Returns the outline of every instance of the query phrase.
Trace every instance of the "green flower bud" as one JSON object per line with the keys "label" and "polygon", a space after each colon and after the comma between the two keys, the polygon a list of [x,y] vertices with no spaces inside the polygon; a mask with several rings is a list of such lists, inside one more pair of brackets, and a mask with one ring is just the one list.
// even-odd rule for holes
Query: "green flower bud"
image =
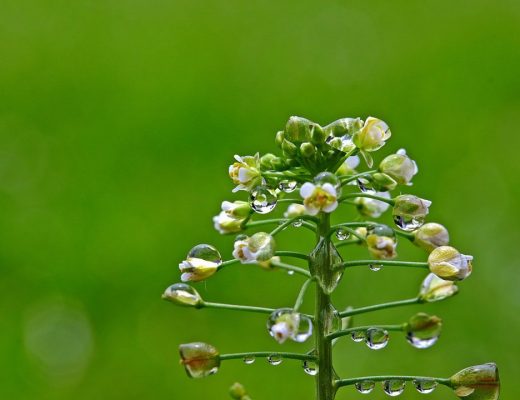
{"label": "green flower bud", "polygon": [[248,396],[246,391],[243,385],[237,382],[230,387],[229,392],[230,396],[234,399],[237,400],[250,400],[252,399]]}
{"label": "green flower bud", "polygon": [[395,154],[390,155],[381,161],[379,168],[381,172],[386,174],[393,178],[398,184],[409,184],[413,177],[418,171],[416,163],[407,156],[405,151],[402,149]]}
{"label": "green flower bud", "polygon": [[219,369],[220,363],[219,353],[216,348],[208,344],[200,342],[193,342],[195,343],[181,344],[179,347],[179,351],[181,359],[181,364],[184,365],[187,375],[191,378],[202,378],[216,373]]}
{"label": "green flower bud", "polygon": [[174,303],[178,305],[186,306],[197,307],[201,306],[203,302],[201,296],[195,289],[188,285],[183,283],[178,283],[170,286],[166,289],[162,296],[163,299]]}
{"label": "green flower bud", "polygon": [[468,255],[464,255],[454,248],[449,246],[442,246],[434,249],[429,255],[428,260],[430,271],[443,279],[452,281],[464,279],[470,275],[472,271],[472,263],[473,257]]}
{"label": "green flower bud", "polygon": [[261,170],[276,170],[281,169],[284,165],[284,164],[283,160],[279,157],[273,154],[269,153],[267,153],[260,158],[260,164]]}
{"label": "green flower bud", "polygon": [[192,281],[201,281],[206,279],[213,275],[218,269],[218,267],[222,262],[221,256],[217,249],[210,245],[206,244],[200,244],[191,249],[186,258],[186,259],[179,264],[179,268],[181,272],[181,279],[183,282]]}
{"label": "green flower bud", "polygon": [[285,139],[289,141],[297,144],[301,144],[303,142],[307,142],[311,141],[311,127],[315,124],[310,121],[304,118],[293,116],[289,118],[289,119],[286,125],[284,135]]}
{"label": "green flower bud", "polygon": [[303,157],[308,158],[312,157],[314,156],[316,152],[316,148],[315,147],[312,143],[306,142],[305,142],[300,145],[300,153]]}
{"label": "green flower bud", "polygon": [[240,201],[230,202],[225,200],[222,204],[222,212],[213,218],[214,226],[216,230],[223,234],[236,233],[242,231],[242,225],[251,212],[251,207],[248,202]]}
{"label": "green flower bud", "polygon": [[331,123],[324,127],[324,130],[327,136],[334,136],[338,137],[346,135],[351,127],[354,120],[356,119],[350,118],[343,118],[335,121]]}
{"label": "green flower bud", "polygon": [[487,363],[485,364],[469,367],[462,370],[457,373],[450,378],[451,384],[454,389],[455,394],[460,398],[467,400],[498,400],[500,391],[500,382],[498,369],[495,363]]}
{"label": "green flower bud", "polygon": [[420,290],[419,297],[422,302],[434,302],[443,300],[454,295],[458,293],[458,288],[454,282],[445,280],[440,278],[436,275],[431,273],[423,280]]}
{"label": "green flower bud", "polygon": [[375,234],[367,234],[366,241],[367,247],[372,256],[378,259],[392,259],[397,257],[396,249],[397,243],[395,237],[386,236],[382,236]]}
{"label": "green flower bud", "polygon": [[284,136],[284,131],[279,131],[276,133],[275,140],[275,144],[279,147],[281,148],[282,142],[283,144]]}
{"label": "green flower bud", "polygon": [[249,237],[245,236],[237,239],[234,244],[234,249],[233,254],[234,258],[238,259],[243,263],[255,263],[269,260],[274,256],[275,250],[275,242],[273,237],[267,233],[263,232],[259,232]]}
{"label": "green flower bud", "polygon": [[413,232],[414,238],[413,243],[426,250],[430,252],[436,248],[441,246],[445,246],[449,244],[449,234],[447,230],[443,225],[436,223],[426,223]]}
{"label": "green flower bud", "polygon": [[282,149],[284,153],[284,155],[289,156],[294,156],[297,154],[298,150],[297,146],[293,143],[285,139],[284,139],[282,143]]}
{"label": "green flower bud", "polygon": [[368,152],[372,152],[378,150],[384,145],[386,140],[390,138],[391,132],[387,124],[383,121],[372,117],[368,117],[363,126],[363,127],[354,133],[352,138],[355,145],[361,150]]}
{"label": "green flower bud", "polygon": [[384,173],[374,173],[372,176],[372,185],[374,189],[378,191],[385,192],[393,190],[397,186],[397,182],[390,176]]}
{"label": "green flower bud", "polygon": [[290,219],[298,217],[306,214],[306,209],[304,205],[296,203],[291,203],[284,214],[284,217]]}
{"label": "green flower bud", "polygon": [[325,141],[327,137],[327,135],[324,130],[321,126],[317,124],[313,124],[311,127],[311,139],[312,143],[317,145],[325,143]]}
{"label": "green flower bud", "polygon": [[393,210],[393,215],[394,221],[402,230],[409,231],[414,230],[422,225],[426,216],[428,213],[431,202],[413,195],[400,195],[395,198],[395,202]]}
{"label": "green flower bud", "polygon": [[341,150],[343,142],[341,138],[339,137],[335,137],[328,141],[329,146],[330,146],[335,149],[340,150]]}
{"label": "green flower bud", "polygon": [[427,348],[433,345],[437,340],[440,335],[442,328],[442,321],[439,317],[420,312],[411,317],[405,327],[407,339],[415,348]]}
{"label": "green flower bud", "polygon": [[261,179],[260,168],[260,158],[258,153],[253,156],[242,156],[235,155],[236,162],[229,166],[229,176],[237,186],[232,190],[234,192],[241,190],[249,191],[260,183]]}

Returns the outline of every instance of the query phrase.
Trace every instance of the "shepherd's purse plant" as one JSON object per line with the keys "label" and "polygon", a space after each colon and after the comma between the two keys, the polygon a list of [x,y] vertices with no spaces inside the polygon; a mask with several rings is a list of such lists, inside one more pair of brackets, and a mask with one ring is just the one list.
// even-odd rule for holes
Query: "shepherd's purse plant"
{"label": "shepherd's purse plant", "polygon": [[[342,118],[323,127],[302,117],[290,117],[283,131],[277,132],[275,142],[281,150],[281,156],[271,154],[235,157],[235,161],[229,168],[229,175],[235,186],[233,192],[245,192],[245,200],[223,201],[221,212],[213,220],[216,230],[223,234],[235,235],[233,259],[223,261],[218,250],[209,244],[200,244],[192,248],[179,265],[182,283],[175,283],[166,289],[162,297],[178,305],[196,308],[216,308],[265,314],[268,332],[276,342],[283,343],[288,340],[307,344],[313,339],[313,344],[300,353],[273,351],[251,351],[240,353],[221,354],[212,344],[199,342],[180,344],[181,363],[190,377],[200,378],[215,374],[223,362],[239,358],[249,365],[257,358],[266,358],[273,366],[290,359],[302,363],[306,373],[315,377],[315,400],[333,400],[340,389],[352,385],[361,393],[369,393],[378,385],[390,396],[399,396],[409,382],[419,393],[431,393],[439,384],[448,387],[460,398],[468,400],[495,400],[499,398],[499,378],[496,364],[490,363],[469,367],[449,377],[387,375],[383,376],[339,377],[333,369],[333,349],[335,342],[346,335],[376,351],[387,346],[390,332],[401,332],[414,348],[424,349],[436,344],[443,323],[439,317],[423,313],[414,314],[408,321],[393,325],[353,326],[352,316],[395,307],[435,302],[447,299],[458,292],[457,282],[466,279],[472,273],[472,257],[450,246],[448,230],[441,224],[425,221],[431,202],[411,194],[391,195],[392,191],[406,189],[418,171],[416,163],[402,150],[387,156],[374,168],[372,153],[382,148],[392,133],[385,122],[376,118]],[[216,303],[202,298],[198,291],[189,284],[206,280],[236,264],[254,264],[266,269],[275,269],[302,276],[303,283],[294,303],[278,309],[253,306]],[[372,270],[399,267],[424,269],[425,276],[416,297],[408,299],[338,311],[330,298],[340,282],[345,270],[363,265]],[[308,253],[277,249],[276,240],[280,232],[304,228],[316,238],[314,248]],[[397,237],[424,249],[428,254],[426,261],[406,261],[397,259]],[[334,212],[343,205],[355,207],[361,216],[357,221],[341,222],[333,220]],[[314,314],[304,314],[300,309],[309,285],[315,285]],[[347,249],[354,245],[365,246],[370,257],[362,260],[349,259]],[[229,390],[232,398],[246,400],[250,398],[238,382]],[[392,212],[395,228],[373,221],[388,210]],[[259,219],[279,207],[284,207],[283,218]],[[292,265],[290,259],[303,259],[309,268]],[[369,168],[363,172],[357,170],[362,162]],[[270,224],[273,229],[264,231]]]}

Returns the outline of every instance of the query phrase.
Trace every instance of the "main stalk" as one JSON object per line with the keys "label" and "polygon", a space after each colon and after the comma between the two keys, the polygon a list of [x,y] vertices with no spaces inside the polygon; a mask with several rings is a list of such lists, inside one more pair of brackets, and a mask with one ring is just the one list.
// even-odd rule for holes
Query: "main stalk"
{"label": "main stalk", "polygon": [[329,282],[332,275],[332,268],[331,255],[329,249],[329,243],[330,218],[329,214],[321,213],[317,233],[317,249],[322,253],[313,269],[313,272],[317,278],[315,305],[315,347],[318,359],[318,373],[316,377],[316,400],[333,400],[335,396],[334,379],[334,373],[332,363],[332,342],[325,337],[330,331],[334,316],[330,296],[322,287],[318,282]]}

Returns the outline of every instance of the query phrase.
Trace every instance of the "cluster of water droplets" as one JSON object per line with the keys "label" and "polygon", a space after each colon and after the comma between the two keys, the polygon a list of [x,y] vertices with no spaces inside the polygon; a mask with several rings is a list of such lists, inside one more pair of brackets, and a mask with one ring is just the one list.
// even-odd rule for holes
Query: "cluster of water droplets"
{"label": "cluster of water droplets", "polygon": [[388,345],[389,337],[388,331],[384,329],[376,328],[370,328],[365,330],[356,330],[351,333],[351,337],[354,342],[360,342],[364,341],[367,346],[368,347],[373,350],[379,350],[384,348]]}
{"label": "cluster of water droplets", "polygon": [[274,210],[276,206],[277,202],[277,196],[276,192],[272,189],[266,186],[258,186],[251,191],[250,196],[250,204],[252,209],[257,213],[262,214],[266,214]]}
{"label": "cluster of water droplets", "polygon": [[[382,381],[382,385],[383,389],[386,394],[392,397],[397,397],[403,393],[406,385],[405,381],[401,379],[390,379]],[[426,379],[418,379],[413,381],[414,386],[419,393],[424,394],[428,394],[433,392],[437,386],[437,381]],[[364,381],[359,381],[354,384],[355,387],[358,392],[364,394],[369,394],[374,390],[376,383],[372,380],[362,380]]]}

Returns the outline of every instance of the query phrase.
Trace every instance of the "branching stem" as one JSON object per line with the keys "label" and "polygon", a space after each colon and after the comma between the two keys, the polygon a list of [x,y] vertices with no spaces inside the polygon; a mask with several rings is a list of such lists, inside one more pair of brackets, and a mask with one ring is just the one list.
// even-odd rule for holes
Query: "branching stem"
{"label": "branching stem", "polygon": [[345,317],[360,314],[391,308],[403,306],[407,305],[420,304],[423,300],[419,297],[415,298],[397,301],[368,306],[364,307],[347,310],[339,313],[339,317]]}

